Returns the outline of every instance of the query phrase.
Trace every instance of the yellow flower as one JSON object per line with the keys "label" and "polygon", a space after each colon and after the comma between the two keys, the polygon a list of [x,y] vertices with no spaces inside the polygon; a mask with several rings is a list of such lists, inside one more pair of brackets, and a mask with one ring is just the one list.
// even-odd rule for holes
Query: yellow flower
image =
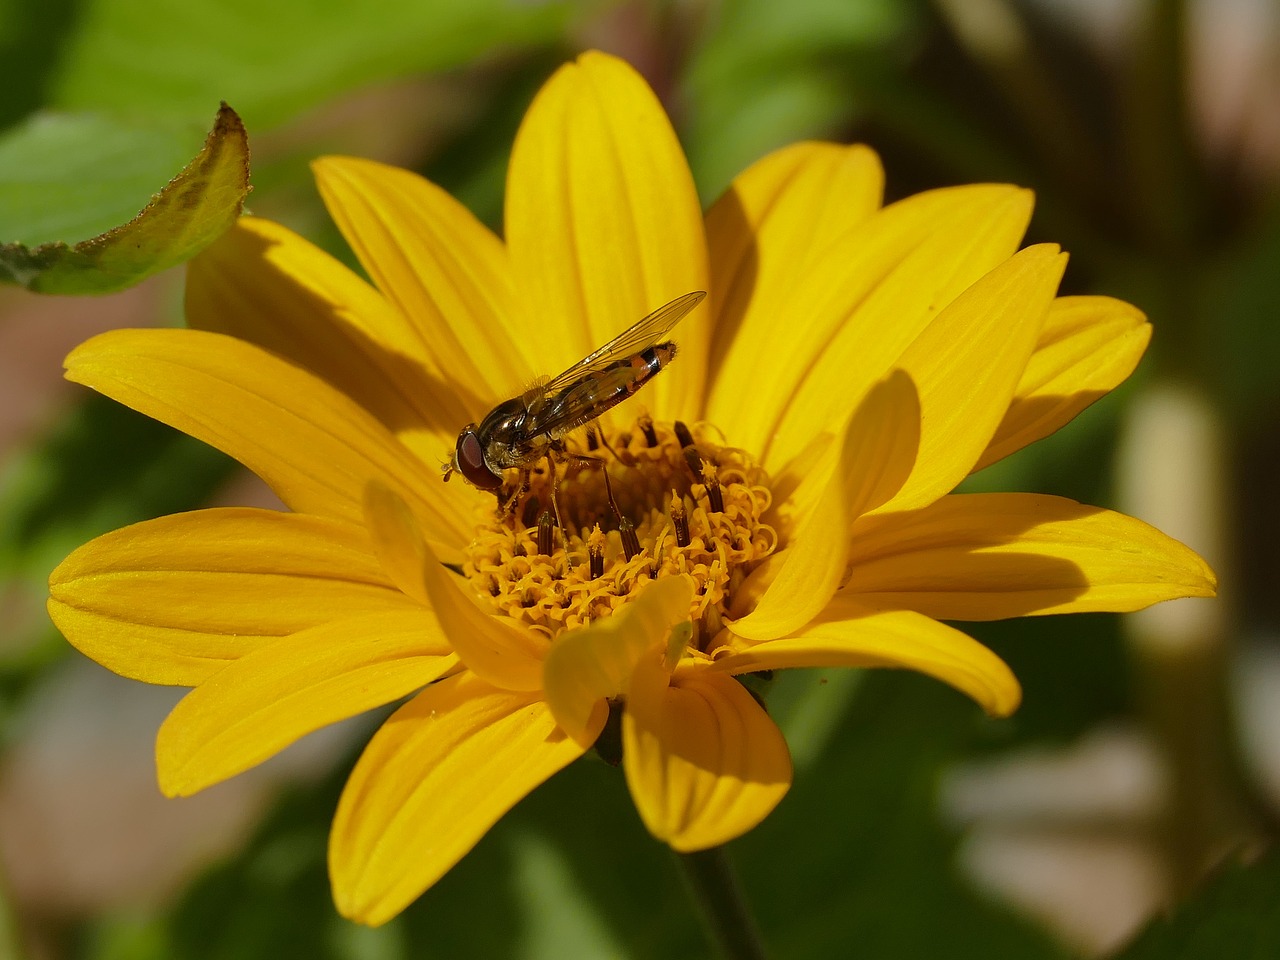
{"label": "yellow flower", "polygon": [[[195,686],[163,725],[156,748],[165,793],[187,795],[254,765],[315,728],[415,693],[375,734],[347,783],[331,833],[330,866],[338,908],[364,923],[383,923],[439,878],[522,796],[594,745],[611,710],[620,717],[624,772],[646,826],[678,850],[697,850],[737,837],[764,818],[790,786],[790,758],[776,725],[734,676],[792,666],[911,667],[958,687],[996,716],[1013,711],[1021,693],[998,657],[942,620],[978,620],[1075,611],[1132,610],[1172,597],[1213,595],[1214,575],[1192,551],[1134,519],[1052,496],[951,494],[968,474],[1053,431],[1129,375],[1146,346],[1150,326],[1134,307],[1105,297],[1055,297],[1066,258],[1050,244],[1017,250],[1033,205],[1029,192],[1000,184],[936,190],[882,207],[882,169],[870,149],[802,142],[758,161],[702,216],[683,153],[653,93],[624,62],[593,52],[555,73],[529,109],[511,156],[503,241],[437,187],[408,172],[334,157],[315,164],[321,192],[374,287],[278,224],[247,218],[189,269],[186,330],[118,330],[90,340],[67,358],[68,377],[229,452],[265,479],[293,512],[221,508],[156,519],[102,537],[72,554],[51,577],[51,616],[75,646],[114,671],[149,682]],[[679,355],[637,398],[608,412],[596,432],[566,437],[556,504],[569,541],[549,523],[550,477],[542,460],[506,509],[464,482],[442,483],[438,470],[463,425],[573,363],[664,302],[704,289],[709,295],[672,333]],[[598,448],[603,467],[568,460]]]}

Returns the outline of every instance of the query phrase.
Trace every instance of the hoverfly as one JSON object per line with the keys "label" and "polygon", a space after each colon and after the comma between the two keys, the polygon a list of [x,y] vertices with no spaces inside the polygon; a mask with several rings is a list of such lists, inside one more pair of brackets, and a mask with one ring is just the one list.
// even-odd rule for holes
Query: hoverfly
{"label": "hoverfly", "polygon": [[557,376],[495,406],[478,424],[470,423],[459,432],[452,462],[444,467],[444,480],[456,472],[477,488],[501,494],[506,469],[520,467],[524,472],[521,483],[505,504],[511,508],[526,487],[533,466],[545,455],[552,480],[552,497],[554,506],[556,482],[555,457],[592,460],[597,458],[567,454],[562,439],[572,430],[596,419],[642,387],[674,358],[677,344],[662,338],[707,295],[699,290],[672,300]]}

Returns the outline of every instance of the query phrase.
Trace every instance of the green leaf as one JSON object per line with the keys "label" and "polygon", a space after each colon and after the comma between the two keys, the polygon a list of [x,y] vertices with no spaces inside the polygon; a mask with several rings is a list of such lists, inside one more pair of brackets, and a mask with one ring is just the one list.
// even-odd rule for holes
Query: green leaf
{"label": "green leaf", "polygon": [[380,81],[462,65],[494,47],[546,41],[556,37],[571,17],[594,5],[567,1],[517,2],[510,0],[377,0],[354,4],[337,0],[189,0],[178,5],[167,0],[86,0],[77,32],[64,51],[61,74],[52,82],[52,102],[65,109],[134,110],[152,117],[187,117],[213,99],[233,101],[255,131],[274,125],[346,91]]}
{"label": "green leaf", "polygon": [[1156,920],[1116,960],[1267,960],[1280,955],[1280,856],[1273,850],[1253,864],[1233,863],[1221,870],[1192,901],[1186,904],[1170,919]]}
{"label": "green leaf", "polygon": [[[249,161],[247,135],[239,116],[224,102],[201,151],[132,220],[71,246],[62,238],[31,247],[19,242],[0,245],[0,281],[20,284],[35,292],[59,294],[100,294],[124,289],[151,275],[188,260],[229,228],[239,215],[249,188]],[[38,216],[38,211],[23,208],[33,204],[66,205],[75,198],[60,189],[43,190],[28,177],[64,184],[77,183],[65,161],[84,138],[84,127],[44,126],[37,122],[0,144],[0,170],[21,170],[26,176],[16,182],[10,178],[0,197],[0,210],[6,210],[10,221],[19,225],[27,215]],[[71,161],[99,171],[123,142],[109,138],[97,156],[76,156]],[[52,178],[48,166],[27,166],[43,154],[56,168]],[[90,174],[90,184],[100,184],[100,179]]]}

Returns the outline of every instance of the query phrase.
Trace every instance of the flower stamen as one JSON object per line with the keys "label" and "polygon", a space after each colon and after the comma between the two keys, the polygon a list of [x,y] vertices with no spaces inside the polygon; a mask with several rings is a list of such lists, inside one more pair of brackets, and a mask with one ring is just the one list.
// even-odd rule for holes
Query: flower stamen
{"label": "flower stamen", "polygon": [[543,510],[538,518],[537,529],[537,555],[551,557],[553,544],[554,526],[554,521],[549,511]]}
{"label": "flower stamen", "polygon": [[[613,612],[654,579],[674,575],[688,576],[696,588],[690,605],[693,643],[716,634],[727,611],[732,590],[777,544],[777,534],[762,518],[773,502],[768,477],[747,451],[721,445],[720,434],[709,424],[657,423],[645,417],[625,429],[596,434],[597,456],[586,454],[588,441],[583,433],[564,438],[564,451],[528,473],[528,488],[511,510],[495,510],[490,500],[462,569],[480,595],[490,598],[497,610],[553,637]],[[556,487],[562,527],[546,508]],[[513,471],[508,479],[512,487],[520,481]],[[536,509],[537,524],[528,522]]]}
{"label": "flower stamen", "polygon": [[670,514],[675,530],[677,547],[688,547],[691,540],[688,518],[683,502],[677,492],[673,491],[670,507]]}

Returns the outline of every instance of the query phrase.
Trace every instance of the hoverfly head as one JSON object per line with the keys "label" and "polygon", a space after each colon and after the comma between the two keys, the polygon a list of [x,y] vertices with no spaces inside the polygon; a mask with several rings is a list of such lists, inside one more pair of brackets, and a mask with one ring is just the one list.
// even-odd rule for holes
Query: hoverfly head
{"label": "hoverfly head", "polygon": [[451,468],[446,474],[446,480],[450,472],[456,471],[466,480],[479,489],[496,491],[502,487],[503,477],[489,468],[484,457],[484,448],[479,438],[474,422],[463,428],[458,437]]}

